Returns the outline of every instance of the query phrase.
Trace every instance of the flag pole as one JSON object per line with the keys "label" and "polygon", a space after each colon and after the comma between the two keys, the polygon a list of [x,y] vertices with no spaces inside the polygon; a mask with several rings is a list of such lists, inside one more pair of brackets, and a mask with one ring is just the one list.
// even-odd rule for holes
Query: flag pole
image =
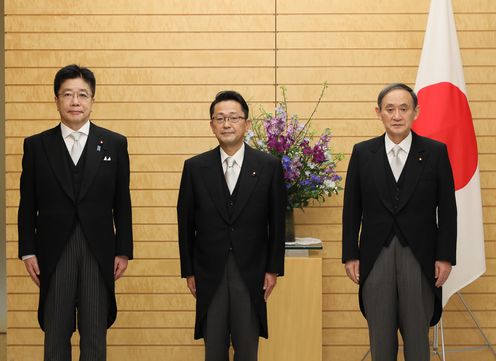
{"label": "flag pole", "polygon": [[[443,327],[443,321],[442,317],[441,317],[439,322],[433,327],[433,336],[432,353],[437,356],[438,356],[439,360],[446,361],[445,350],[444,338]],[[439,353],[439,329],[441,329],[441,353]]]}
{"label": "flag pole", "polygon": [[[446,357],[445,354],[451,352],[464,352],[488,348],[492,353],[495,360],[496,360],[496,352],[493,346],[485,333],[482,328],[477,318],[464,298],[461,292],[457,290],[456,294],[459,298],[463,305],[465,309],[476,326],[478,331],[484,340],[486,344],[479,346],[470,346],[445,350],[444,338],[444,334],[443,319],[441,318],[439,323],[435,326],[434,330],[433,351],[434,354],[438,355],[442,361],[446,361]],[[438,350],[438,332],[441,336],[441,358]],[[440,331],[439,333],[438,328]]]}
{"label": "flag pole", "polygon": [[368,355],[369,355],[371,351],[370,349],[370,347],[362,358],[361,361],[365,361],[366,360]]}

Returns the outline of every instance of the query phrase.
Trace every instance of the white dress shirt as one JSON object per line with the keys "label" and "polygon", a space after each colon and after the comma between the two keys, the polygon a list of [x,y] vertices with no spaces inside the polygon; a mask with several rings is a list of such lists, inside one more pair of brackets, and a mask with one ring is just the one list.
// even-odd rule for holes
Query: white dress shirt
{"label": "white dress shirt", "polygon": [[[408,157],[412,142],[412,133],[411,130],[406,138],[397,145],[401,148],[398,155],[403,165],[404,166]],[[389,138],[387,134],[385,136],[385,149],[388,159],[390,166],[392,166],[392,161],[394,156],[392,150],[396,144]]]}
{"label": "white dress shirt", "polygon": [[[64,124],[60,123],[61,130],[62,136],[69,152],[71,154],[71,150],[74,143],[74,138],[70,136],[71,134],[75,132],[75,131]],[[89,120],[76,132],[78,132],[82,133],[79,139],[79,143],[81,144],[81,148],[84,149],[85,144],[87,140],[89,134],[90,124],[90,120]]]}
{"label": "white dress shirt", "polygon": [[221,163],[223,168],[223,172],[225,175],[227,168],[227,163],[225,162],[226,158],[231,157],[233,158],[235,162],[233,166],[234,176],[235,174],[234,184],[236,184],[240,173],[244,157],[245,146],[244,142],[239,150],[234,154],[235,155],[230,156],[221,148],[223,147],[218,148],[220,149]]}

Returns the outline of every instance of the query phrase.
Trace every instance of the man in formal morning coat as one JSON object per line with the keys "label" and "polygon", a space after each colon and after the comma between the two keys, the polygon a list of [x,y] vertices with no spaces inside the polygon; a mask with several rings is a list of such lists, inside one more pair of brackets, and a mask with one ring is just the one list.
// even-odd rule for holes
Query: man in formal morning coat
{"label": "man in formal morning coat", "polygon": [[344,196],[342,260],[349,278],[360,285],[359,293],[360,307],[368,323],[372,361],[392,361],[397,359],[398,344],[397,333],[399,328],[404,342],[405,361],[428,361],[430,357],[428,334],[429,326],[438,322],[442,312],[441,289],[456,261],[456,233],[457,215],[452,172],[445,144],[418,135],[411,131],[412,124],[419,114],[417,97],[413,90],[405,84],[395,83],[384,88],[379,94],[376,111],[386,130],[384,135],[354,145],[348,168]]}
{"label": "man in formal morning coat", "polygon": [[266,302],[276,283],[277,276],[282,276],[284,269],[284,251],[286,194],[281,163],[278,158],[254,149],[244,143],[244,137],[251,124],[248,118],[248,105],[239,93],[225,90],[217,95],[210,108],[210,126],[219,143],[216,148],[187,160],[184,164],[177,207],[178,217],[179,245],[181,262],[181,276],[186,278],[188,288],[196,299],[196,310],[195,339],[204,337],[206,361],[228,361],[229,344],[232,339],[235,361],[257,361],[258,342],[259,336],[268,337]]}
{"label": "man in formal morning coat", "polygon": [[114,281],[121,277],[133,255],[131,208],[129,185],[129,160],[126,137],[92,124],[89,119],[94,99],[96,83],[94,75],[89,69],[75,65],[69,65],[60,69],[55,76],[54,84],[55,102],[62,122],[53,128],[25,139],[20,186],[20,199],[18,215],[19,253],[31,278],[40,289],[38,316],[39,324],[45,333],[44,346],[44,361],[71,361],[71,337],[77,324],[80,336],[80,361],[101,361],[106,359],[106,331],[116,319],[116,303],[114,291]]}

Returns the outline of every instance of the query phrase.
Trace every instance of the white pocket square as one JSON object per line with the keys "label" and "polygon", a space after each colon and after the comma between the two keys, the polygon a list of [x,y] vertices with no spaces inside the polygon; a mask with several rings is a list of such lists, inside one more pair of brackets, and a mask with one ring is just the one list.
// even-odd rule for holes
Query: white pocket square
{"label": "white pocket square", "polygon": [[103,161],[111,161],[111,157],[109,156],[104,156]]}

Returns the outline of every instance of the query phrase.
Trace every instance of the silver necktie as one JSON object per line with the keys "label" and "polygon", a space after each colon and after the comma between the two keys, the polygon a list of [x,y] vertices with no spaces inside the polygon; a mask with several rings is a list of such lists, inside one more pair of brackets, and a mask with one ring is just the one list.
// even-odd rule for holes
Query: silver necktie
{"label": "silver necktie", "polygon": [[80,138],[82,134],[81,132],[74,132],[69,135],[74,139],[73,145],[70,152],[71,157],[75,165],[77,165],[79,159],[82,153],[82,146],[80,142]]}
{"label": "silver necktie", "polygon": [[391,164],[391,169],[396,180],[397,182],[401,174],[403,167],[403,163],[400,157],[399,156],[400,151],[402,150],[400,146],[399,145],[395,145],[392,150],[393,156]]}
{"label": "silver necktie", "polygon": [[234,171],[234,167],[235,161],[232,157],[227,157],[225,160],[226,164],[225,179],[231,195],[233,191],[236,183],[236,176]]}

